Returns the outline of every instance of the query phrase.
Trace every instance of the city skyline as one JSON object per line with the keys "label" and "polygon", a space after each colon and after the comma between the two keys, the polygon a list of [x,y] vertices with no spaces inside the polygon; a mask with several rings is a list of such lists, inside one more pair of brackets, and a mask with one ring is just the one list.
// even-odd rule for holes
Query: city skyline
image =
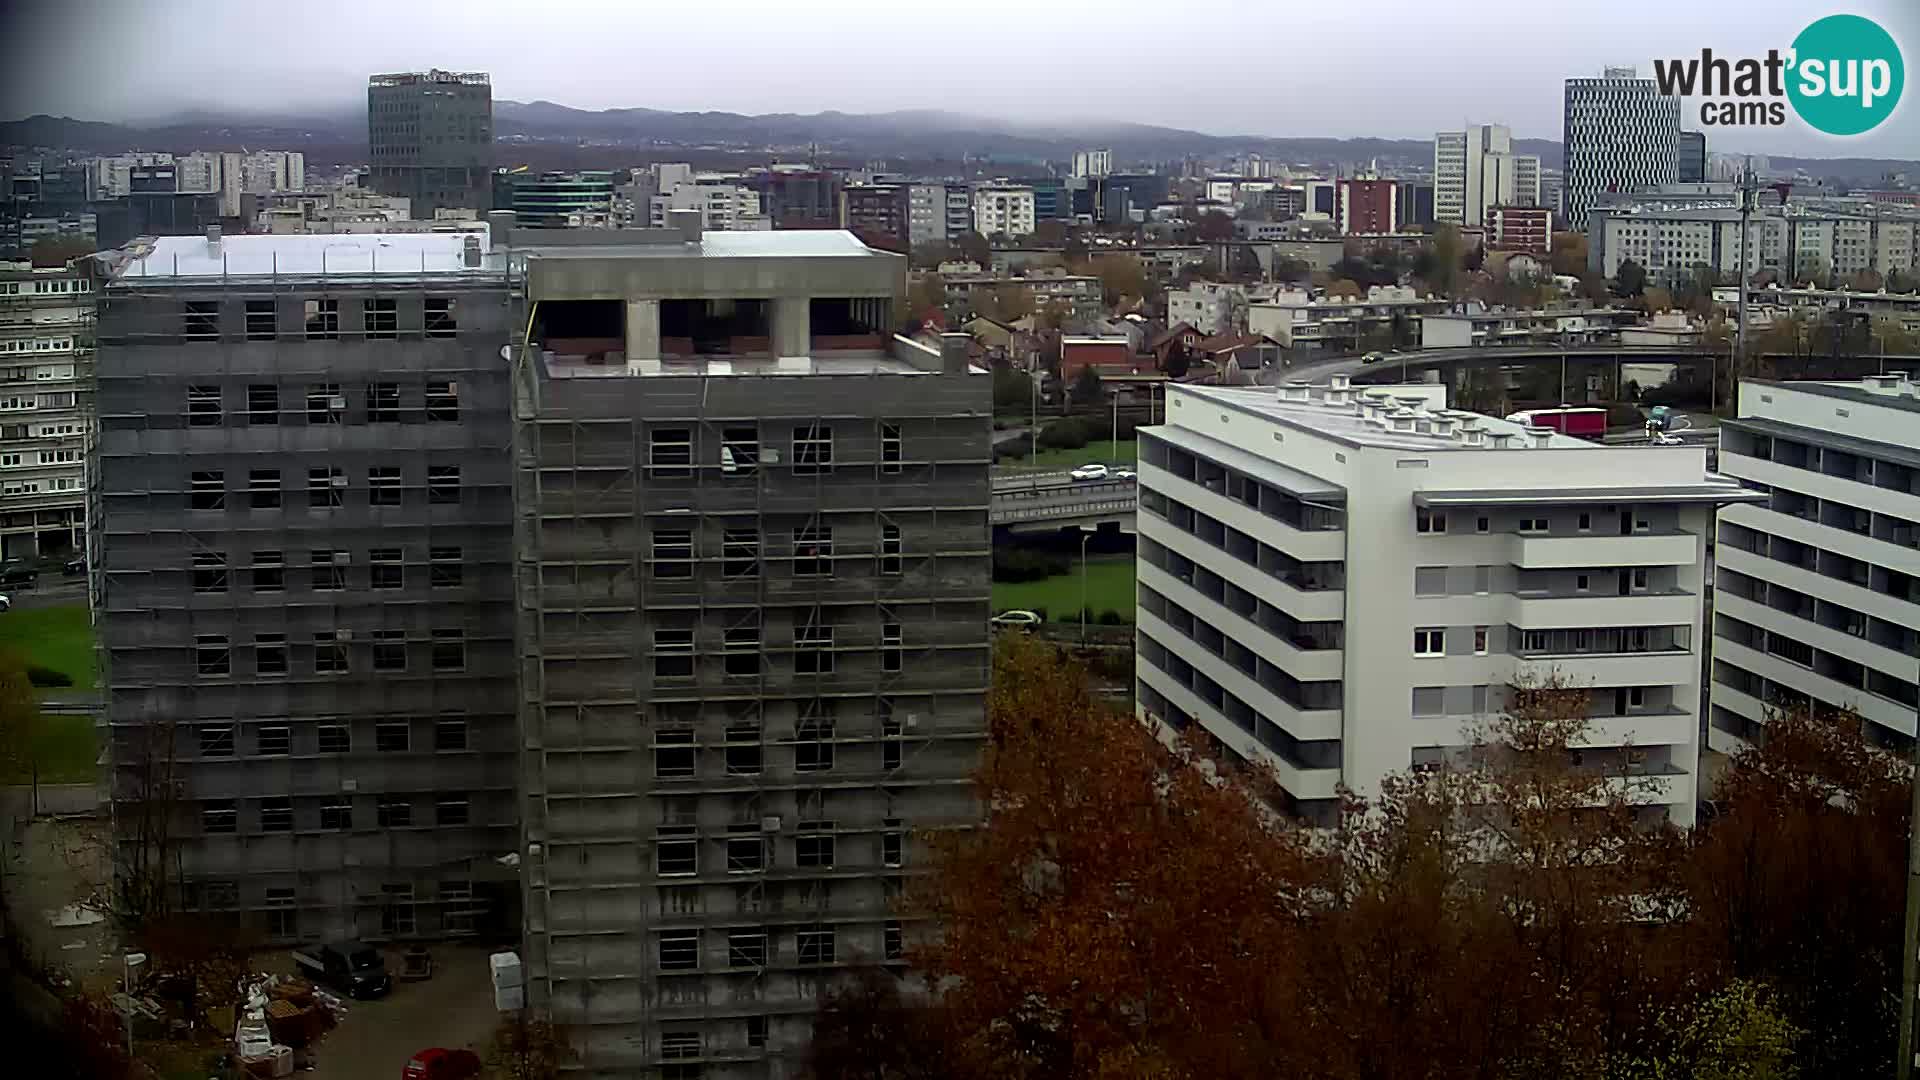
{"label": "city skyline", "polygon": [[[1630,0],[1577,36],[1543,32],[1523,51],[1503,50],[1496,67],[1459,63],[1492,42],[1489,26],[1527,27],[1534,8],[1506,0],[1480,5],[1467,32],[1455,12],[1396,2],[1361,11],[1241,11],[1226,15],[1241,54],[1273,61],[1200,83],[1166,58],[1163,34],[1115,32],[1156,25],[1156,11],[1121,8],[1099,29],[1048,11],[1022,11],[1007,39],[979,48],[924,44],[935,27],[923,13],[866,3],[843,5],[836,19],[766,8],[737,13],[721,48],[649,49],[646,39],[712,41],[704,12],[659,10],[639,18],[612,8],[564,27],[518,26],[510,37],[466,7],[430,3],[330,17],[298,28],[302,48],[290,56],[286,25],[242,18],[226,0],[199,0],[152,10],[118,0],[15,6],[8,12],[3,93],[10,117],[40,113],[139,124],[202,109],[229,114],[319,114],[362,105],[367,73],[433,67],[491,72],[498,100],[554,102],[580,109],[636,108],[745,113],[883,112],[941,108],[1028,125],[1077,126],[1135,123],[1246,137],[1424,138],[1471,123],[1504,123],[1520,138],[1558,139],[1562,80],[1628,64],[1650,77],[1653,45],[1677,56],[1705,45],[1730,56],[1782,48],[1815,13],[1775,0],[1743,6],[1738,22],[1708,11]],[[1920,158],[1920,130],[1909,104],[1876,131],[1852,139],[1827,138],[1804,128],[1708,130],[1711,149],[1819,157]],[[1879,21],[1902,41],[1920,41],[1920,12],[1895,0],[1864,0],[1851,9]],[[192,66],[152,63],[103,65],[92,58],[142,53],[193,59]],[[930,48],[951,52],[953,65],[928,64]],[[1697,103],[1688,103],[1681,126],[1699,128]],[[821,56],[858,57],[857,62],[821,64]],[[84,64],[88,79],[62,77]]]}

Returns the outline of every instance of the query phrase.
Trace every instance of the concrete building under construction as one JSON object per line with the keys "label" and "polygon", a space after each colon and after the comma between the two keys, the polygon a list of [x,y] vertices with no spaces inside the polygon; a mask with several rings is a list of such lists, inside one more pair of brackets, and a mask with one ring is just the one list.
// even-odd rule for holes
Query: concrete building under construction
{"label": "concrete building under construction", "polygon": [[845,232],[706,233],[639,232],[630,243],[552,243],[513,252],[517,288],[514,447],[528,1002],[571,1031],[590,1076],[777,1077],[796,1075],[818,992],[852,963],[898,964],[908,935],[889,903],[915,864],[919,833],[977,819],[969,778],[981,745],[988,666],[990,379],[967,370],[962,349],[938,353],[890,335],[890,299],[903,289],[904,259],[870,250]]}
{"label": "concrete building under construction", "polygon": [[166,887],[186,907],[224,913],[280,941],[338,933],[383,938],[466,934],[514,911],[514,883],[495,860],[516,848],[508,394],[505,263],[489,266],[479,239],[451,235],[222,237],[211,234],[138,242],[110,258],[101,306],[90,540],[115,820],[123,840],[122,882]]}
{"label": "concrete building under construction", "polygon": [[92,549],[122,881],[160,878],[188,908],[225,914],[285,941],[346,933],[379,940],[459,935],[519,916],[530,1006],[569,1031],[587,1075],[775,1078],[796,1074],[818,992],[852,964],[898,964],[913,931],[890,906],[928,830],[965,826],[979,816],[969,783],[983,737],[988,672],[990,379],[966,367],[964,347],[937,351],[891,335],[892,297],[904,291],[905,262],[839,232],[517,230],[498,212],[487,234],[162,238],[115,253],[103,281]]}

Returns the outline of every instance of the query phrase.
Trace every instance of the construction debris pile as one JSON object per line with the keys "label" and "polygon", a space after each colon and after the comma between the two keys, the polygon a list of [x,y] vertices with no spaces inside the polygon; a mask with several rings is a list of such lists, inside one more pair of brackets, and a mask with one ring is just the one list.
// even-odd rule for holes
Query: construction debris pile
{"label": "construction debris pile", "polygon": [[296,1068],[310,1065],[314,1044],[337,1024],[346,1011],[341,999],[298,977],[266,975],[257,977],[246,986],[241,1009],[235,1025],[233,1040],[235,1054],[245,1075],[262,1079],[289,1076]]}

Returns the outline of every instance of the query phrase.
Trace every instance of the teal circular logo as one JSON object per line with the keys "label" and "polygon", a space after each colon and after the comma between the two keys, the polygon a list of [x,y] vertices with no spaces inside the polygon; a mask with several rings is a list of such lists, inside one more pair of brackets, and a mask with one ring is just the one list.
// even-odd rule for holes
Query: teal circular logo
{"label": "teal circular logo", "polygon": [[1904,74],[1901,52],[1892,37],[1874,21],[1857,15],[1843,14],[1825,17],[1809,25],[1795,38],[1787,89],[1793,108],[1808,125],[1823,133],[1842,136],[1857,135],[1873,129],[1895,111],[1903,88]]}

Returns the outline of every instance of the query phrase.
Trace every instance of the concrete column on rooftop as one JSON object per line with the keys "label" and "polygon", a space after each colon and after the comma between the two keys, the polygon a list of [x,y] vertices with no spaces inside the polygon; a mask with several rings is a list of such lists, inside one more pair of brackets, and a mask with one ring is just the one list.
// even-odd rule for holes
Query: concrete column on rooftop
{"label": "concrete column on rooftop", "polygon": [[802,297],[778,297],[773,300],[771,313],[772,351],[776,357],[797,357],[811,355],[810,298]]}
{"label": "concrete column on rooftop", "polygon": [[661,360],[660,331],[660,300],[629,300],[626,304],[625,329],[625,349],[628,364],[657,370]]}

